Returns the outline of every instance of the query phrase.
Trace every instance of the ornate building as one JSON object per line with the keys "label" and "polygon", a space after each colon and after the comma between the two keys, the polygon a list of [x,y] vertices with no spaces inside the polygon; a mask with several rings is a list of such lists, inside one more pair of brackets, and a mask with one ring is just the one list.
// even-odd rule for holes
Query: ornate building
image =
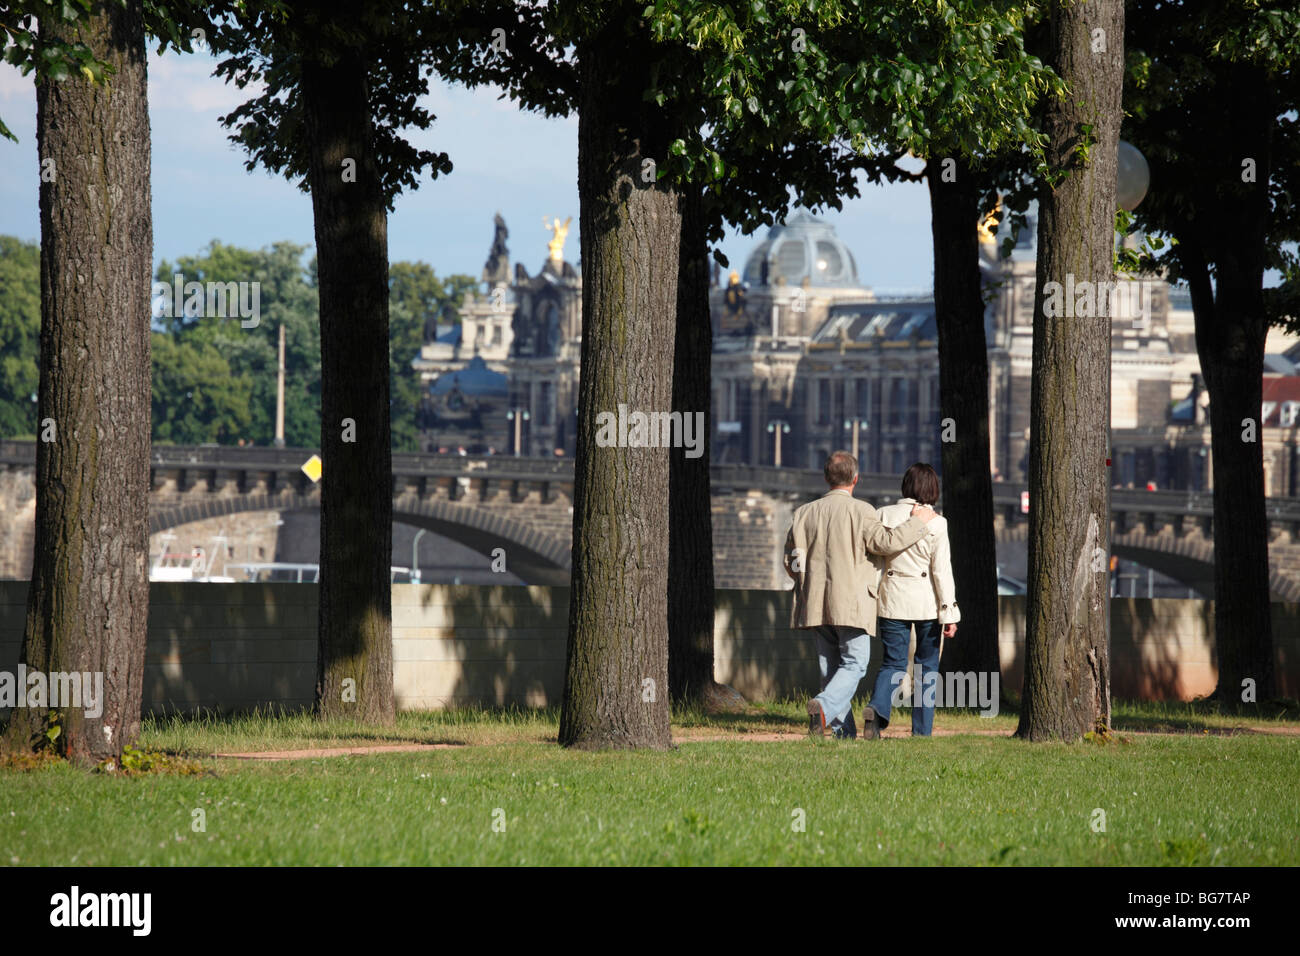
{"label": "ornate building", "polygon": [[522,263],[516,263],[511,280],[507,225],[497,213],[492,246],[481,276],[483,287],[479,295],[468,294],[459,310],[459,324],[438,325],[426,331],[426,340],[413,363],[427,389],[421,415],[421,445],[427,451],[537,455],[573,454],[576,446],[575,425],[581,337],[581,279],[573,265],[565,261],[563,251],[570,220],[545,225],[552,232],[547,259],[536,276],[530,276]]}
{"label": "ornate building", "polygon": [[[750,255],[742,272],[714,282],[710,294],[714,339],[711,412],[713,457],[721,461],[818,469],[834,448],[854,449],[863,471],[900,474],[917,459],[942,465],[935,310],[932,295],[879,297],[860,281],[854,257],[830,225],[801,209],[770,230]],[[581,276],[562,254],[569,222],[551,221],[547,259],[534,277],[519,263],[511,276],[505,223],[499,216],[480,295],[469,295],[459,310],[460,324],[432,328],[414,365],[429,385],[422,425],[424,448],[546,456],[574,454],[581,343]],[[1116,485],[1200,490],[1209,487],[1210,442],[1189,305],[1184,296],[1160,279],[1121,280],[1112,304],[1112,447]],[[990,370],[990,467],[998,479],[1024,483],[1029,439],[1036,230],[1032,220],[1007,258],[997,252],[1008,230],[981,230],[981,267],[986,289],[985,330]],[[1297,431],[1300,427],[1299,340],[1276,331],[1271,337],[1260,430],[1269,494],[1295,494],[1300,483]]]}

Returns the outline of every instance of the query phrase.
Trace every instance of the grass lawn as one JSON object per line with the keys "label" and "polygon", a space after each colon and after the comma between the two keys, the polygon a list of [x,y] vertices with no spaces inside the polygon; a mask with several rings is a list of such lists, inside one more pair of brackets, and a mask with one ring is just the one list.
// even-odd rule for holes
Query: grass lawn
{"label": "grass lawn", "polygon": [[[1295,721],[1246,720],[1216,714],[1196,705],[1117,706],[1116,729],[1181,731],[1173,734],[1132,733],[1124,743],[1031,745],[1008,737],[1016,718],[941,713],[935,723],[957,735],[870,743],[744,738],[803,730],[799,702],[778,702],[739,716],[678,715],[674,729],[681,746],[667,753],[574,753],[555,747],[556,713],[403,712],[396,728],[324,727],[303,716],[149,722],[141,744],[202,757],[207,774],[90,775],[58,763],[30,771],[0,770],[0,864],[192,865],[197,864],[1043,864],[1300,864],[1300,736],[1224,732],[1228,727],[1297,728]],[[434,751],[267,762],[207,758],[212,752],[452,741],[470,746]],[[206,832],[191,829],[197,808],[205,812]],[[1093,832],[1098,809],[1105,811],[1105,832]]]}

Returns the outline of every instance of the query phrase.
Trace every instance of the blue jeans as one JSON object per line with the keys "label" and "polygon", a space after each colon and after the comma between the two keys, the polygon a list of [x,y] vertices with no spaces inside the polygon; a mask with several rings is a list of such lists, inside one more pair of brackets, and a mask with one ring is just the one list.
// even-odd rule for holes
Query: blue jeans
{"label": "blue jeans", "polygon": [[859,684],[866,673],[870,652],[870,637],[864,629],[846,626],[824,625],[814,629],[821,680],[821,691],[816,698],[821,704],[828,728],[850,737],[856,737],[856,726],[852,712],[852,702]]}
{"label": "blue jeans", "polygon": [[938,674],[942,628],[937,619],[922,621],[906,621],[881,617],[878,622],[883,649],[882,666],[877,676],[871,701],[871,706],[884,724],[888,726],[893,695],[907,669],[909,642],[912,627],[915,626],[917,636],[915,658],[917,669],[914,675],[914,702],[922,705],[912,708],[912,736],[931,736],[933,724],[933,706],[925,706],[925,674],[930,673]]}

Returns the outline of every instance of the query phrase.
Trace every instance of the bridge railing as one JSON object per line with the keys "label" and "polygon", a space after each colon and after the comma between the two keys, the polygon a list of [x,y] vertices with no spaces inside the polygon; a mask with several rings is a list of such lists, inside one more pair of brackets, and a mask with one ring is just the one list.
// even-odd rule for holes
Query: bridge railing
{"label": "bridge railing", "polygon": [[[573,481],[574,467],[573,459],[502,456],[472,456],[396,453],[391,457],[395,477],[477,477],[492,480]],[[153,445],[150,466],[157,468],[196,468],[261,471],[295,471],[319,449],[266,447]],[[711,464],[711,485],[720,492],[755,490],[778,495],[813,496],[826,489],[821,471],[813,469],[779,468],[741,464]],[[1112,512],[1176,514],[1209,517],[1214,513],[1212,492],[1130,490],[1117,488],[1111,492]],[[892,474],[862,474],[859,490],[873,500],[899,497],[899,477]],[[32,466],[36,458],[34,440],[0,440],[0,465]],[[1276,497],[1267,499],[1266,510],[1269,520],[1300,523],[1300,498]],[[1014,483],[993,483],[994,506],[1018,509],[1025,486]]]}

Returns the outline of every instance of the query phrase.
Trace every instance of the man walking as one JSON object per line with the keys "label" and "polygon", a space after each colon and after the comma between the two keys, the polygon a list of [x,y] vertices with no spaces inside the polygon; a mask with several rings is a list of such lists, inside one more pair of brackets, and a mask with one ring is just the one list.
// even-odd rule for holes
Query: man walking
{"label": "man walking", "polygon": [[884,527],[872,505],[852,496],[858,480],[856,459],[845,451],[835,451],[826,461],[823,472],[830,489],[825,495],[796,509],[785,545],[784,567],[795,584],[790,627],[814,631],[821,676],[821,693],[808,702],[809,734],[823,737],[828,726],[836,737],[852,738],[857,735],[850,707],[859,683],[865,675],[870,651],[870,634],[876,627],[876,568],[867,554],[891,555],[900,552],[920,538],[935,515],[928,505],[916,504],[907,521],[892,529]]}

